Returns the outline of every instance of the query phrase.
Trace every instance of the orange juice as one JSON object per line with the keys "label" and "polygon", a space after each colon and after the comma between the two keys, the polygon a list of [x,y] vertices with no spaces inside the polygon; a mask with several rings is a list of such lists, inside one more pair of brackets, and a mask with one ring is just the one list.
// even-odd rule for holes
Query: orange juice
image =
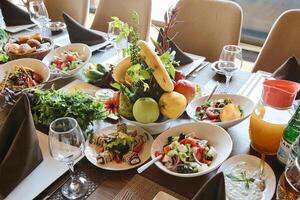
{"label": "orange juice", "polygon": [[251,146],[257,151],[261,153],[264,153],[268,155],[274,155],[276,154],[279,147],[280,141],[282,137],[285,126],[286,128],[286,123],[282,123],[282,121],[278,123],[274,122],[270,119],[272,116],[272,114],[275,118],[277,113],[272,113],[267,115],[268,110],[268,107],[264,107],[262,104],[260,107],[256,108],[256,110],[251,114],[250,121],[250,127],[249,131],[251,143]]}

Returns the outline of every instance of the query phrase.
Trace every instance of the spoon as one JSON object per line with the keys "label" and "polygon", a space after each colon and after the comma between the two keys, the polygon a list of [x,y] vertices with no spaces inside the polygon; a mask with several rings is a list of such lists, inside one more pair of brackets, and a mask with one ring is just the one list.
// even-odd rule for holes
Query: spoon
{"label": "spoon", "polygon": [[263,191],[265,190],[265,182],[263,178],[265,163],[265,155],[263,152],[261,155],[261,158],[259,166],[259,176],[257,180],[257,182],[258,180],[260,184],[259,185],[260,190]]}
{"label": "spoon", "polygon": [[142,173],[144,171],[157,161],[161,159],[162,157],[162,155],[160,155],[155,158],[146,163],[137,169],[138,174],[139,173]]}
{"label": "spoon", "polygon": [[211,98],[219,86],[221,84],[218,82],[216,82],[216,84],[212,90],[210,94],[206,100],[205,102],[208,102]]}

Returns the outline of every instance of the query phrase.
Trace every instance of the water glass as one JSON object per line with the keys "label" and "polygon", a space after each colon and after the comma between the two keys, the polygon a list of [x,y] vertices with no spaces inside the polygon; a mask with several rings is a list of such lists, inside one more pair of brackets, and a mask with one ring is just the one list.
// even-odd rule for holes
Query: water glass
{"label": "water glass", "polygon": [[44,33],[44,28],[49,21],[50,21],[47,10],[43,1],[41,0],[35,0],[33,1],[29,1],[29,11],[30,19],[36,24],[37,24],[40,29],[42,34]]}
{"label": "water glass", "polygon": [[65,183],[62,187],[61,191],[64,196],[69,199],[76,199],[81,197],[87,192],[88,188],[88,184],[86,179],[82,177],[76,178],[74,171],[74,162],[83,154],[85,146],[85,140],[81,130],[77,122],[74,118],[64,117],[55,120],[50,124],[49,133],[49,146],[50,154],[55,160],[66,163],[68,165],[71,175],[71,179]]}
{"label": "water glass", "polygon": [[242,58],[242,51],[241,47],[234,45],[227,45],[225,46],[224,46],[221,54],[219,60],[218,65],[219,69],[223,72],[226,77],[226,87],[228,91],[229,86],[229,82],[233,74],[241,68],[242,66],[243,59]]}

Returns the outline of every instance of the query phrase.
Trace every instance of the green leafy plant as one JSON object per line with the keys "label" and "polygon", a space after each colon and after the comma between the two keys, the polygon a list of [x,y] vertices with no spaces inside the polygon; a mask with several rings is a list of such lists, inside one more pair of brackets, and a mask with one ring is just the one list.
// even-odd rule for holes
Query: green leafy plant
{"label": "green leafy plant", "polygon": [[9,39],[9,36],[5,30],[0,28],[0,63],[4,63],[8,61],[9,59],[8,55],[4,52],[3,51],[4,46],[5,46]]}
{"label": "green leafy plant", "polygon": [[89,126],[92,125],[94,120],[98,120],[105,119],[108,114],[103,108],[103,103],[95,100],[90,96],[79,91],[71,93],[66,93],[61,91],[53,90],[54,89],[44,91],[36,89],[34,95],[34,99],[31,106],[33,118],[36,124],[48,125],[54,120],[61,117],[72,117],[76,119],[81,129],[87,133],[91,131]]}

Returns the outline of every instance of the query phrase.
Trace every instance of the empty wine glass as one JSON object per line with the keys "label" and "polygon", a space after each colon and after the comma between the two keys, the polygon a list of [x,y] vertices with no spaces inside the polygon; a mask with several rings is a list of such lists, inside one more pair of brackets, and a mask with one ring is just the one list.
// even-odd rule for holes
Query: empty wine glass
{"label": "empty wine glass", "polygon": [[221,71],[225,74],[226,78],[226,87],[228,91],[229,86],[229,82],[233,74],[241,68],[242,64],[242,51],[241,47],[234,45],[227,45],[225,46],[224,46],[221,54],[219,59],[218,66]]}
{"label": "empty wine glass", "polygon": [[127,40],[127,36],[125,36],[120,42],[117,38],[120,33],[120,30],[116,27],[115,26],[113,22],[109,22],[108,25],[108,31],[107,33],[108,41],[113,44],[114,47],[117,51],[118,55],[118,59],[121,59],[122,57],[122,48],[126,47],[127,49],[128,44]]}
{"label": "empty wine glass", "polygon": [[86,179],[82,177],[76,178],[74,171],[74,162],[83,154],[85,146],[85,140],[81,130],[76,120],[72,118],[67,117],[63,117],[55,120],[50,124],[49,133],[49,145],[50,155],[56,160],[61,162],[65,162],[68,166],[71,174],[71,179],[62,186],[61,191],[64,196],[69,199],[76,199],[83,196],[87,192],[88,188],[88,184]]}
{"label": "empty wine glass", "polygon": [[41,0],[35,0],[33,1],[29,1],[29,12],[30,18],[34,23],[38,25],[42,34],[43,36],[44,34],[44,28],[46,24],[50,21],[47,10],[43,1]]}

